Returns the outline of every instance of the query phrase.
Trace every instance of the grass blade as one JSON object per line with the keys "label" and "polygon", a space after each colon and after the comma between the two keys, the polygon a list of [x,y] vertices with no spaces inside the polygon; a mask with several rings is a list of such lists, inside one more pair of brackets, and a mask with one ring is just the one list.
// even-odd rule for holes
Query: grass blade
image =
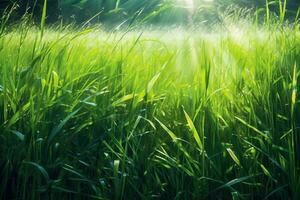
{"label": "grass blade", "polygon": [[44,167],[37,163],[33,162],[23,162],[24,164],[33,166],[34,167],[41,173],[48,183],[50,180],[49,175],[47,171],[46,171]]}
{"label": "grass blade", "polygon": [[62,129],[69,120],[79,112],[81,108],[78,109],[71,113],[55,127],[51,132],[47,140],[48,140],[48,144],[52,144],[51,143],[56,136]]}
{"label": "grass blade", "polygon": [[200,137],[195,127],[193,122],[189,116],[184,109],[184,113],[189,126],[193,134],[193,136],[197,143],[198,147],[202,150],[203,150],[203,145],[201,141]]}
{"label": "grass blade", "polygon": [[226,148],[227,151],[234,162],[239,166],[241,166],[240,161],[234,152],[231,148]]}
{"label": "grass blade", "polygon": [[41,23],[41,38],[43,38],[45,26],[47,11],[47,0],[44,0],[42,12]]}

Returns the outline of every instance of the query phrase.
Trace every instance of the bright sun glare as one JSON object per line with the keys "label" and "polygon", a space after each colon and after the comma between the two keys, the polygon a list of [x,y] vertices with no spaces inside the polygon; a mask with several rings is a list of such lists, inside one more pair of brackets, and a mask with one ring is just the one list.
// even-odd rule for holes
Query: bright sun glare
{"label": "bright sun glare", "polygon": [[215,1],[213,0],[177,0],[180,2],[184,4],[186,8],[190,10],[192,12],[197,8],[198,4],[202,3],[200,2],[205,3],[211,3]]}
{"label": "bright sun glare", "polygon": [[191,9],[194,9],[195,5],[194,4],[194,0],[184,0],[187,7]]}

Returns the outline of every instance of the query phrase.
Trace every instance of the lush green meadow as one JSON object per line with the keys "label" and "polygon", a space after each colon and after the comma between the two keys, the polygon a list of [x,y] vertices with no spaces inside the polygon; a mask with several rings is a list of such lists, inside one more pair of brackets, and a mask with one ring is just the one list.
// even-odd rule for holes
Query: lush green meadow
{"label": "lush green meadow", "polygon": [[242,22],[227,25],[212,31],[182,28],[159,30],[139,30],[107,32],[95,28],[78,31],[64,27],[49,28],[40,30],[22,23],[5,31],[1,31],[0,42],[0,199],[236,199],[300,199],[300,111],[298,96],[300,69],[300,34],[298,25],[259,25]]}

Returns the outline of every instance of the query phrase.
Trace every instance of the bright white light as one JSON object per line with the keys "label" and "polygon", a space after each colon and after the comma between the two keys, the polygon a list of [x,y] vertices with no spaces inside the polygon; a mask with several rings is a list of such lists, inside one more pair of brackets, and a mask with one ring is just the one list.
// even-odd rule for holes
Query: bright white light
{"label": "bright white light", "polygon": [[191,9],[194,9],[195,5],[194,4],[194,0],[184,0],[187,7]]}
{"label": "bright white light", "polygon": [[214,0],[176,0],[181,3],[182,3],[185,7],[191,11],[194,11],[197,7],[198,6],[204,3],[208,3],[209,4],[214,2]]}

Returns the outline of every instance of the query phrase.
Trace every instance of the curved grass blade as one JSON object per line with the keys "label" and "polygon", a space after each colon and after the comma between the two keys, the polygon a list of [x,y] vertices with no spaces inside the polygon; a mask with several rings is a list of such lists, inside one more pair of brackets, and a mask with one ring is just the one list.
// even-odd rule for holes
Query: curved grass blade
{"label": "curved grass blade", "polygon": [[269,170],[261,163],[260,166],[262,169],[265,175],[267,176],[272,180],[276,182],[277,182],[276,179],[274,179]]}
{"label": "curved grass blade", "polygon": [[273,195],[279,191],[280,191],[285,188],[288,187],[288,184],[284,184],[286,185],[283,185],[277,188],[268,194],[263,200],[267,200],[268,199]]}
{"label": "curved grass blade", "polygon": [[137,96],[137,95],[133,93],[134,94],[129,94],[124,96],[117,100],[112,103],[112,106],[117,106],[127,101],[131,100],[135,97]]}
{"label": "curved grass blade", "polygon": [[12,130],[11,132],[17,136],[19,140],[20,139],[22,141],[24,141],[25,137],[23,133],[22,135],[22,133],[18,131]]}
{"label": "curved grass blade", "polygon": [[183,146],[181,142],[180,142],[178,137],[169,129],[160,121],[156,118],[155,119],[160,125],[168,134],[175,143],[181,152],[183,152],[183,153],[187,158],[188,160],[193,162],[193,160],[189,154]]}
{"label": "curved grass blade", "polygon": [[169,129],[165,126],[162,122],[155,118],[155,119],[161,126],[169,135],[173,141],[177,142],[178,140],[177,136]]}
{"label": "curved grass blade", "polygon": [[160,76],[161,73],[160,72],[156,74],[149,82],[147,86],[147,94],[149,94],[154,85]]}
{"label": "curved grass blade", "polygon": [[50,134],[48,138],[48,144],[50,144],[58,133],[59,133],[66,123],[75,115],[79,112],[81,108],[78,108],[78,109],[68,115],[64,120],[60,122],[60,124],[53,129]]}
{"label": "curved grass blade", "polygon": [[46,171],[44,167],[37,163],[33,162],[22,162],[25,164],[30,165],[36,168],[43,176],[46,180],[48,183],[50,180],[49,175],[47,171]]}
{"label": "curved grass blade", "polygon": [[195,139],[197,143],[199,148],[202,150],[203,150],[203,145],[201,141],[200,137],[195,127],[193,122],[189,116],[184,109],[184,113],[189,126],[193,134],[194,138]]}
{"label": "curved grass blade", "polygon": [[234,116],[235,118],[236,119],[241,123],[249,128],[255,132],[262,136],[268,141],[270,141],[270,139],[268,135],[263,132],[259,130],[255,127],[251,125],[242,119],[236,116]]}
{"label": "curved grass blade", "polygon": [[219,187],[214,190],[215,191],[225,188],[232,188],[232,186],[237,185],[235,184],[241,183],[245,181],[258,175],[258,174],[254,175],[251,175],[238,178],[232,180],[226,183]]}
{"label": "curved grass blade", "polygon": [[41,38],[43,37],[44,33],[45,25],[47,10],[47,0],[44,0],[43,8],[42,12],[41,25]]}
{"label": "curved grass blade", "polygon": [[227,151],[234,162],[239,166],[241,166],[240,161],[234,152],[231,148],[226,148]]}

